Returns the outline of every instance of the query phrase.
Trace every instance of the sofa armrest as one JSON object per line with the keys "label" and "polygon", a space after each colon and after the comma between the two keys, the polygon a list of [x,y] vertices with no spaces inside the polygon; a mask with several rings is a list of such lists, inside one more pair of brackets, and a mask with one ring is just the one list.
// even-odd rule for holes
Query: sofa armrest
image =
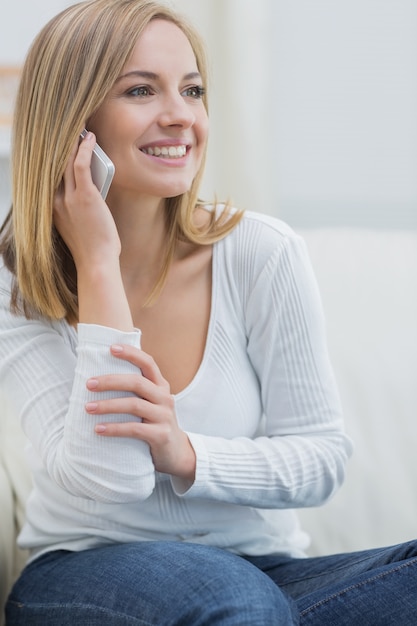
{"label": "sofa armrest", "polygon": [[7,397],[0,396],[0,406],[2,407],[0,425],[0,509],[1,513],[0,534],[0,626],[3,626],[3,607],[13,583],[24,566],[27,559],[27,552],[19,549],[16,544],[16,540],[24,521],[26,500],[31,489],[32,481],[25,457],[26,438],[15,416],[8,406]]}
{"label": "sofa armrest", "polygon": [[[14,578],[15,556],[15,535],[14,512],[14,502],[12,490],[8,475],[0,458],[0,507],[1,513],[0,536],[0,604],[1,610],[6,600],[9,590]],[[0,625],[3,625],[3,611],[1,611],[0,620]]]}

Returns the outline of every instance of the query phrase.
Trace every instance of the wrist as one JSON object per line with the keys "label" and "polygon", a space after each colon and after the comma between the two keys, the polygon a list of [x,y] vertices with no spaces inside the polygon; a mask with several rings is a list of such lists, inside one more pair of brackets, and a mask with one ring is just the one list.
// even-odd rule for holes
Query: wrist
{"label": "wrist", "polygon": [[101,261],[95,264],[88,264],[79,271],[77,267],[77,284],[79,308],[79,323],[90,323],[117,328],[124,331],[133,330],[134,326],[129,305],[125,292],[118,258],[116,263],[113,258],[113,262]]}
{"label": "wrist", "polygon": [[186,444],[184,447],[184,453],[181,459],[180,469],[174,475],[183,482],[189,483],[189,487],[193,484],[195,480],[196,468],[197,461],[196,460],[196,455],[193,447],[186,433],[184,432],[184,436],[186,440]]}

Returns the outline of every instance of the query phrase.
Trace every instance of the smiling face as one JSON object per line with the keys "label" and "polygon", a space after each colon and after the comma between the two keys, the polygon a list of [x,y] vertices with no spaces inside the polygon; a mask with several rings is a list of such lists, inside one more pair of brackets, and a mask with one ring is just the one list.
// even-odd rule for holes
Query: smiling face
{"label": "smiling face", "polygon": [[193,50],[185,34],[174,23],[161,19],[157,19],[150,22],[136,43],[131,56],[103,103],[89,121],[88,128],[96,134],[98,142],[114,163],[116,171],[109,195],[109,200],[128,194],[166,198],[176,196],[188,191],[201,164],[207,142],[208,122],[207,114],[202,98],[204,90]]}

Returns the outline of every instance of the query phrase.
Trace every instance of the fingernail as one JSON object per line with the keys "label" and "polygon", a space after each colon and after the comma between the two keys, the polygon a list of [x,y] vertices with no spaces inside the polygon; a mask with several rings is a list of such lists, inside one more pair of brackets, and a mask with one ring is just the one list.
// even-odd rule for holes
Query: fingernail
{"label": "fingernail", "polygon": [[111,346],[111,348],[112,352],[117,353],[119,353],[123,352],[123,346],[122,346],[118,344],[115,344]]}
{"label": "fingernail", "polygon": [[92,378],[87,381],[87,386],[89,389],[93,389],[97,388],[98,384],[98,380],[94,378]]}
{"label": "fingernail", "polygon": [[97,410],[98,404],[94,402],[87,402],[85,406],[87,412],[93,412]]}
{"label": "fingernail", "polygon": [[106,426],[102,424],[99,424],[95,426],[95,432],[100,433],[105,431],[106,430]]}

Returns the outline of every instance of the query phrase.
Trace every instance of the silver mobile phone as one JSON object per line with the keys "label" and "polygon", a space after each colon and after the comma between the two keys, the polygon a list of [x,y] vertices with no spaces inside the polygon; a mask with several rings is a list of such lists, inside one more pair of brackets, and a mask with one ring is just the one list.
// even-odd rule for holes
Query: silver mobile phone
{"label": "silver mobile phone", "polygon": [[[93,182],[99,190],[104,200],[105,199],[109,190],[115,171],[115,167],[113,163],[104,151],[96,144],[92,154],[91,167],[91,173]],[[87,132],[85,128],[81,133],[81,137],[84,138]]]}

